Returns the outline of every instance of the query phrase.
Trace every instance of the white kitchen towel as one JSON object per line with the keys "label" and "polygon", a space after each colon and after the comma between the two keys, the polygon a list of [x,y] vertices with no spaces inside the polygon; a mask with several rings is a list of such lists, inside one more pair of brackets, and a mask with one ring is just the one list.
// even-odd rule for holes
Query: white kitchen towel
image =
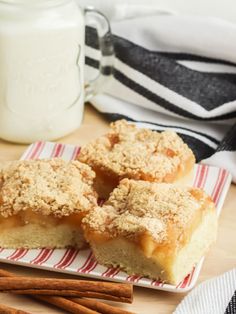
{"label": "white kitchen towel", "polygon": [[[146,127],[155,130],[162,130],[169,128],[176,131],[193,150],[198,161],[227,168],[233,175],[234,182],[236,182],[236,39],[236,24],[215,18],[195,16],[185,16],[166,13],[156,6],[136,6],[114,1],[109,4],[114,45],[115,55],[113,74],[110,84],[105,84],[102,91],[90,101],[94,107],[112,121],[122,118],[135,122],[139,127]],[[87,70],[96,69],[101,66],[104,73],[109,73],[110,69],[100,64],[97,37],[95,28],[87,27],[86,38],[87,51],[86,56]],[[104,1],[100,1],[101,8],[104,8]]]}
{"label": "white kitchen towel", "polygon": [[227,272],[220,276],[210,280],[205,281],[199,285],[188,294],[178,306],[173,314],[231,314],[236,313],[236,269],[234,269],[228,272]]}

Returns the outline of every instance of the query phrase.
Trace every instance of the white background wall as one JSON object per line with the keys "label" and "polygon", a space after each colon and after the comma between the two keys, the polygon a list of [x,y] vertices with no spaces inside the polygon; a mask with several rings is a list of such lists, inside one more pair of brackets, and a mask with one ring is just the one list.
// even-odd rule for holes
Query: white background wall
{"label": "white background wall", "polygon": [[211,16],[223,18],[236,23],[236,0],[77,0],[82,5],[93,5],[101,10],[110,17],[112,16],[112,5],[120,3],[126,3],[144,5],[148,4],[158,6],[163,9],[174,11],[178,13],[185,14],[190,14],[207,16]]}

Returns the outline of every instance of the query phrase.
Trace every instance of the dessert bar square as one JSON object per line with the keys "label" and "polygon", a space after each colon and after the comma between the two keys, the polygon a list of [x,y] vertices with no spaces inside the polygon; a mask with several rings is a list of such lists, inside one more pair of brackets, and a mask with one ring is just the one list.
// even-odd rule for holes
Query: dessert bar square
{"label": "dessert bar square", "polygon": [[15,161],[10,163],[1,170],[0,177],[0,247],[7,248],[39,248],[43,247],[52,248],[61,248],[72,246],[80,248],[86,245],[81,228],[81,221],[85,214],[97,205],[97,195],[93,188],[93,182],[95,174],[90,167],[78,161],[71,161],[67,162],[58,158],[44,160],[35,160]]}
{"label": "dessert bar square", "polygon": [[126,178],[155,182],[162,182],[171,183],[181,179],[191,173],[195,163],[195,158],[191,150],[175,132],[169,130],[160,133],[149,129],[140,129],[124,120],[121,120],[111,124],[109,132],[103,136],[91,142],[81,149],[79,156],[79,160],[86,163],[91,166],[96,173],[95,187],[100,197],[107,198],[112,191],[119,183],[121,179]]}
{"label": "dessert bar square", "polygon": [[136,274],[172,284],[177,284],[188,274],[209,248],[216,238],[217,228],[217,216],[213,201],[202,189],[164,183],[156,183],[123,179],[102,207],[97,207],[84,218],[82,223],[86,238],[90,244],[97,260],[104,265],[123,268],[128,274]]}

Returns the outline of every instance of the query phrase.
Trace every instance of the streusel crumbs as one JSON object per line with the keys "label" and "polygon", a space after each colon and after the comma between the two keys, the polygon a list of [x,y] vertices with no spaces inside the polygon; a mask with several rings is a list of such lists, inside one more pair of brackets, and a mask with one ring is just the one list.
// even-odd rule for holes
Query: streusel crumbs
{"label": "streusel crumbs", "polygon": [[153,183],[142,181],[123,179],[115,190],[111,194],[109,199],[102,207],[98,207],[82,221],[97,232],[107,232],[114,237],[121,236],[127,237],[141,234],[147,232],[159,243],[165,241],[167,236],[169,226],[171,225],[180,230],[184,230],[194,216],[202,207],[208,198],[204,191],[197,188],[179,186],[165,183]]}
{"label": "streusel crumbs", "polygon": [[92,187],[93,181],[95,174],[90,167],[78,161],[70,161],[68,162],[58,158],[45,160],[28,160],[11,162],[8,166],[1,170],[0,177],[0,215],[7,217],[17,213],[21,211],[30,209],[35,212],[39,212],[44,215],[51,214],[58,217],[65,216],[82,211],[88,211],[96,205],[97,196]]}
{"label": "streusel crumbs", "polygon": [[159,133],[148,129],[138,129],[135,125],[127,123],[124,119],[111,124],[111,129],[107,134],[88,144],[82,149],[79,156],[79,160],[88,164],[94,169],[99,169],[113,173],[121,178],[126,177],[133,179],[139,179],[160,182],[169,182],[169,176],[174,174],[183,172],[187,162],[191,161],[192,167],[195,161],[194,155],[190,149],[176,133],[170,130]]}

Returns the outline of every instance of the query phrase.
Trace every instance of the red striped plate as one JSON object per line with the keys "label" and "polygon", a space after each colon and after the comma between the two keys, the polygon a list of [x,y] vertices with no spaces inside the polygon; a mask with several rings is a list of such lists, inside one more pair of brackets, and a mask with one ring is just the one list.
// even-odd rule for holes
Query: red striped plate
{"label": "red striped plate", "polygon": [[[190,274],[181,282],[176,286],[171,285],[158,281],[145,278],[135,275],[130,276],[117,268],[107,268],[98,264],[91,251],[87,250],[64,249],[60,250],[44,249],[29,250],[25,249],[12,250],[0,248],[0,262],[9,263],[67,273],[101,279],[124,282],[126,281],[131,282],[135,285],[149,288],[169,291],[174,292],[185,292],[192,288],[196,282],[200,272],[204,258],[195,266]],[[231,182],[231,175],[224,169],[201,164],[195,166],[193,184],[194,186],[203,188],[213,199],[216,205],[217,213],[219,215],[227,192]],[[60,157],[66,160],[75,159],[81,149],[76,146],[45,142],[36,142],[28,147],[21,159],[31,159],[55,157]]]}

